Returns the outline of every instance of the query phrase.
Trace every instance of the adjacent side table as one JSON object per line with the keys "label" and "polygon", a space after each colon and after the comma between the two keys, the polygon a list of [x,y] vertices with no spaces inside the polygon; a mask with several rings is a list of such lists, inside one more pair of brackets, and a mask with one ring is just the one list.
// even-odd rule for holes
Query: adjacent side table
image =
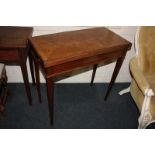
{"label": "adjacent side table", "polygon": [[[9,65],[19,65],[21,68],[22,73],[26,90],[27,95],[30,106],[32,101],[28,77],[27,68],[26,64],[27,58],[29,54],[29,49],[28,38],[31,38],[33,30],[33,28],[31,27],[13,27],[1,26],[0,29],[0,62]],[[30,64],[31,72],[33,71],[32,68],[32,64],[30,59]],[[33,83],[34,81],[34,77],[32,77],[33,79]]]}

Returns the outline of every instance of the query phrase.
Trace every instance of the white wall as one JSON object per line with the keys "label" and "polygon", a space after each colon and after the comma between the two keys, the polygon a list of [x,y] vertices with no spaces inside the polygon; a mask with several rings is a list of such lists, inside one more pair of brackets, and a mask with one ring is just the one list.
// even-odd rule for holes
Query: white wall
{"label": "white wall", "polygon": [[[38,26],[40,27],[34,27],[34,31],[33,36],[41,35],[46,34],[59,32],[86,28],[88,27],[72,27],[54,26],[48,27],[42,26]],[[135,54],[134,47],[133,45],[131,51],[129,51],[123,64],[119,74],[117,78],[116,82],[130,82],[131,80],[129,72],[128,63],[129,65],[129,61]],[[109,82],[115,65],[115,63],[113,63],[99,68],[98,69],[96,73],[95,82]],[[117,26],[113,27],[108,27],[108,28],[127,39],[133,43],[134,43],[134,37],[136,30],[137,27]],[[23,82],[21,71],[19,67],[15,66],[9,66],[5,67],[7,68],[8,81],[11,82]],[[74,76],[70,77],[64,80],[58,81],[60,82],[73,83],[77,83],[90,82],[92,71],[90,71]],[[28,69],[30,82],[31,82],[31,78],[29,70],[29,64],[26,65],[28,65]],[[41,74],[41,82],[45,82],[45,81]]]}

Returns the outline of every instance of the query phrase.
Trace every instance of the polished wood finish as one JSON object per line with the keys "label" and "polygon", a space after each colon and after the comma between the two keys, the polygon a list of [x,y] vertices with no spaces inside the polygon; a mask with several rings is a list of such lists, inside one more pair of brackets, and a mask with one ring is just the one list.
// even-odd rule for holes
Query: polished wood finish
{"label": "polished wood finish", "polygon": [[30,106],[32,101],[31,96],[29,83],[27,69],[26,64],[27,58],[29,54],[29,49],[28,38],[31,38],[33,30],[33,28],[31,27],[17,27],[1,26],[0,29],[0,62],[10,65],[18,65],[21,67],[21,71],[23,76],[25,87],[27,94],[28,99],[29,101]]}
{"label": "polished wood finish", "polygon": [[115,50],[122,50],[122,48],[127,49],[129,48],[129,42],[109,30],[105,28],[94,28],[92,29],[88,29],[75,31],[58,33],[50,35],[46,35],[34,37],[30,39],[34,48],[43,62],[45,67],[49,67],[64,63],[70,61],[78,60],[79,59],[94,56],[101,54],[108,53],[112,52],[115,47]]}
{"label": "polished wood finish", "polygon": [[[107,98],[116,78],[121,66],[126,53],[131,47],[131,43],[123,38],[114,33],[106,28],[102,27],[94,28],[74,31],[58,33],[55,34],[39,36],[29,39],[33,49],[32,56],[33,54],[33,59],[36,65],[35,69],[36,71],[37,87],[39,93],[40,81],[38,80],[39,76],[38,73],[40,68],[46,80],[47,86],[48,101],[50,118],[51,122],[53,122],[53,113],[54,109],[53,104],[54,89],[53,78],[59,75],[61,75],[83,67],[94,66],[91,83],[93,84],[94,79],[97,67],[97,63],[98,64],[102,62],[109,63],[113,61],[117,61],[117,63],[107,92],[106,97]],[[39,94],[39,99],[41,96]]]}

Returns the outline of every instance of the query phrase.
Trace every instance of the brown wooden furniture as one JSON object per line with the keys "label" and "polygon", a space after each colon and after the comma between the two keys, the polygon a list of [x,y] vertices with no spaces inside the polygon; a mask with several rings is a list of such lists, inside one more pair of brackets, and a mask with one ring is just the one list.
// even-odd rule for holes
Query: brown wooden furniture
{"label": "brown wooden furniture", "polygon": [[[29,51],[28,40],[32,35],[33,29],[32,27],[11,27],[1,26],[0,29],[0,62],[11,65],[19,65],[21,68],[22,73],[24,81],[28,99],[29,100],[29,104],[31,104],[31,95],[29,83],[27,69],[26,65],[26,61],[28,56]],[[30,61],[30,65],[32,69],[32,61]],[[33,77],[33,81],[34,83],[34,79]]]}
{"label": "brown wooden furniture", "polygon": [[32,53],[35,66],[36,81],[38,93],[41,102],[40,85],[39,68],[40,68],[46,80],[47,86],[47,93],[49,110],[50,120],[52,125],[53,121],[53,115],[54,107],[53,103],[54,89],[54,83],[53,79],[57,76],[71,71],[80,68],[89,66],[94,65],[93,74],[91,82],[92,85],[94,79],[97,66],[98,63],[102,62],[109,63],[113,61],[117,61],[112,78],[107,91],[105,98],[106,99],[112,87],[117,76],[124,59],[127,51],[131,48],[131,43],[114,33],[106,28],[90,28],[92,29],[87,29],[75,31],[58,33],[55,34],[39,36],[31,38],[30,40],[32,47],[33,52]]}
{"label": "brown wooden furniture", "polygon": [[0,64],[0,112],[4,112],[5,109],[5,105],[7,96],[7,77],[5,68],[4,64]]}

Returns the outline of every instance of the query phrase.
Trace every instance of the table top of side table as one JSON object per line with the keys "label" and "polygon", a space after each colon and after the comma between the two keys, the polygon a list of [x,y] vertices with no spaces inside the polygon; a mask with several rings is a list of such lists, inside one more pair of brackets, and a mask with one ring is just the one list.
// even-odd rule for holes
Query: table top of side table
{"label": "table top of side table", "polygon": [[97,54],[101,54],[114,51],[120,50],[125,50],[130,49],[131,45],[131,43],[113,32],[106,28],[102,27],[98,27],[96,28],[92,28],[74,31],[64,32],[46,35],[38,36],[31,38],[30,41],[33,47],[43,62],[45,67],[48,67],[52,66],[70,61],[78,60],[79,59],[97,55]]}
{"label": "table top of side table", "polygon": [[5,49],[22,48],[26,48],[28,42],[28,38],[32,36],[33,28],[34,27],[20,27],[4,26],[0,26],[0,49]]}

